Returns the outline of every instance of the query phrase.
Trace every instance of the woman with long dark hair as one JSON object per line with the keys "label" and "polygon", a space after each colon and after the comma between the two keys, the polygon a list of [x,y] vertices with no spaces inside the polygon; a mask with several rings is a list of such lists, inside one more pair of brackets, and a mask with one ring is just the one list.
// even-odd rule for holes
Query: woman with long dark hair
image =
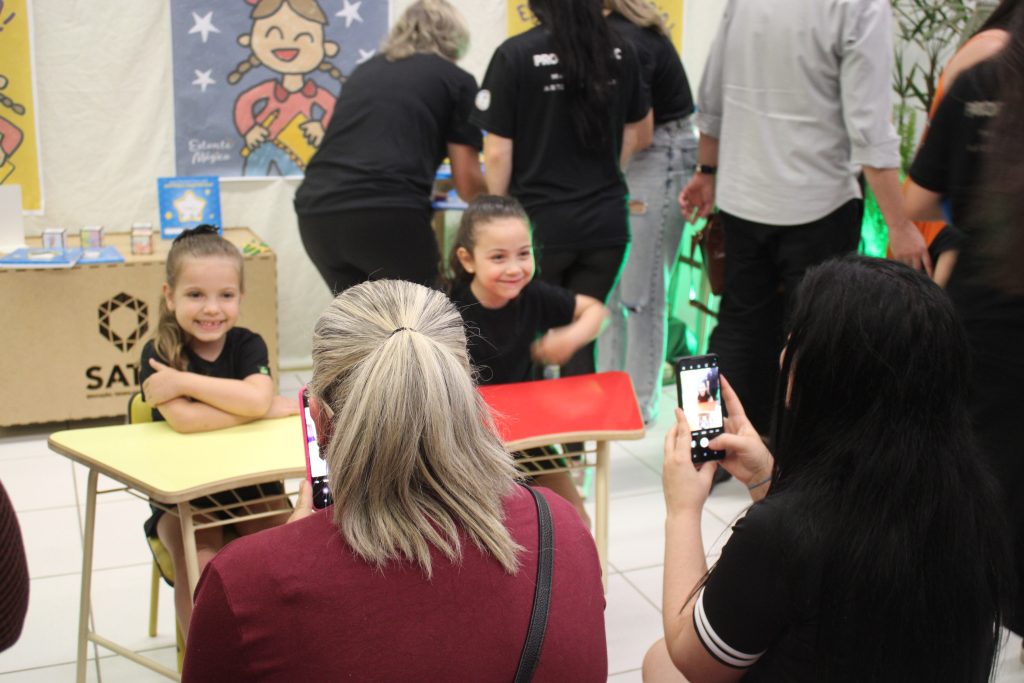
{"label": "woman with long dark hair", "polygon": [[935,115],[928,134],[911,167],[906,197],[908,214],[917,219],[947,218],[964,236],[948,289],[967,330],[974,372],[969,417],[982,452],[988,457],[1003,488],[1003,501],[1009,516],[1016,563],[1017,596],[1006,626],[1024,635],[1024,497],[1020,492],[1024,484],[1024,406],[1019,395],[1024,384],[1024,285],[1021,274],[1024,255],[1024,118],[1024,12],[1017,11],[1005,47],[996,56],[964,72],[953,85]]}
{"label": "woman with long dark hair", "polygon": [[[754,504],[737,524],[715,567],[706,569],[699,522],[715,465],[692,466],[689,427],[681,412],[665,440],[664,484],[667,507],[664,605],[665,639],[650,649],[645,664],[645,681],[679,680],[679,670],[691,681],[954,681],[962,683],[988,681],[998,649],[1005,594],[1006,545],[993,483],[976,451],[965,411],[969,372],[966,338],[950,300],[926,275],[896,262],[849,256],[812,269],[797,291],[775,399],[774,458],[747,419],[736,393],[723,381],[728,414],[726,432],[710,444],[727,452],[723,465],[750,490]],[[920,339],[930,339],[930,353],[921,353]]]}
{"label": "woman with long dark hair", "polygon": [[[650,134],[641,126],[649,107],[641,88],[634,50],[611,32],[601,12],[601,0],[530,0],[529,4],[541,25],[505,41],[494,53],[478,97],[472,121],[488,132],[484,144],[488,189],[493,194],[510,194],[523,204],[533,225],[540,279],[604,302],[618,275],[629,240],[626,189],[619,162],[637,148],[646,145]],[[563,367],[563,375],[594,371],[593,345],[589,343]]]}
{"label": "woman with long dark hair", "polygon": [[650,94],[653,137],[651,146],[637,153],[630,162],[626,174],[630,197],[631,248],[620,279],[607,304],[612,314],[610,327],[598,341],[599,368],[604,369],[624,369],[630,374],[644,420],[650,421],[657,417],[661,390],[661,380],[667,337],[667,295],[668,277],[676,263],[685,220],[675,206],[677,197],[696,167],[697,138],[692,119],[694,104],[687,75],[659,10],[649,0],[603,0],[609,25],[636,49],[641,65],[641,76],[644,88]]}

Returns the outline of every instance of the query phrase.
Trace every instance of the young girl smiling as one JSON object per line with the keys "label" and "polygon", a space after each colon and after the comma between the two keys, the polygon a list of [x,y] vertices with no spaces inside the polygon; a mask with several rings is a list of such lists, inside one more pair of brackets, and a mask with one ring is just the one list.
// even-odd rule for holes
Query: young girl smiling
{"label": "young girl smiling", "polygon": [[[535,271],[532,237],[525,211],[515,199],[485,195],[472,201],[463,216],[449,260],[454,279],[450,298],[459,306],[470,333],[468,347],[480,384],[502,384],[536,379],[535,365],[562,365],[579,349],[597,337],[607,316],[606,307],[596,299],[533,279]],[[581,499],[567,471],[533,475],[534,483],[550,488],[574,504],[584,519],[588,521]]]}
{"label": "young girl smiling", "polygon": [[[237,326],[243,289],[243,259],[238,249],[209,226],[201,226],[177,236],[168,255],[157,335],[143,348],[140,375],[143,397],[153,407],[154,420],[165,420],[178,432],[202,432],[238,425],[265,417],[280,417],[298,413],[296,402],[274,395],[266,344],[258,334]],[[182,634],[186,636],[192,601],[187,581],[183,580],[184,554],[179,518],[153,506],[153,514],[145,525],[147,536],[158,537],[170,553],[179,580],[175,582],[175,601]],[[213,527],[195,531],[200,572],[225,543],[224,527]],[[279,482],[232,490],[214,497],[217,503],[228,504],[283,493]],[[284,515],[232,524],[240,536],[283,523]],[[273,503],[249,504],[248,509],[286,507],[281,498]],[[193,502],[200,508],[213,505],[208,499]],[[215,514],[228,518],[225,512]]]}

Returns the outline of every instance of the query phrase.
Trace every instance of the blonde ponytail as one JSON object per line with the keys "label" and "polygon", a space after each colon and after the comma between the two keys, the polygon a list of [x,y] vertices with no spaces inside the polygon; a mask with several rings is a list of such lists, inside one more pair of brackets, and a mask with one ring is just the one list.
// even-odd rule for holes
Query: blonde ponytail
{"label": "blonde ponytail", "polygon": [[512,459],[496,435],[489,410],[474,387],[462,319],[454,305],[443,294],[414,283],[386,280],[365,283],[343,291],[321,316],[314,330],[312,394],[333,411],[333,434],[326,453],[335,500],[334,521],[351,548],[368,563],[380,567],[395,559],[417,563],[428,577],[432,576],[431,546],[454,563],[461,558],[460,529],[476,547],[494,557],[509,574],[518,571],[518,547],[503,523],[503,499],[510,491],[516,475]]}

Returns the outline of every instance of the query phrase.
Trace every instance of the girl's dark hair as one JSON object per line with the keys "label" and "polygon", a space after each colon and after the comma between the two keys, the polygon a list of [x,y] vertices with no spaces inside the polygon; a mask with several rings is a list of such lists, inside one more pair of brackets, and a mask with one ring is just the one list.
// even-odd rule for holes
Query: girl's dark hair
{"label": "girl's dark hair", "polygon": [[[238,248],[219,234],[214,226],[201,225],[196,228],[184,231],[175,238],[167,255],[165,277],[166,283],[173,293],[183,263],[188,258],[223,257],[234,260],[238,268],[240,289],[244,289],[244,260]],[[178,323],[174,313],[167,306],[166,297],[161,296],[159,306],[159,318],[153,341],[156,353],[172,367],[179,370],[188,370],[188,359],[185,349],[189,339],[187,334]]]}
{"label": "girl's dark hair", "polygon": [[975,34],[988,30],[995,29],[1001,29],[1008,30],[1013,21],[1018,9],[1024,4],[1021,0],[1002,0],[999,4],[986,19]]}
{"label": "girl's dark hair", "polygon": [[458,257],[458,248],[463,248],[472,254],[476,241],[477,230],[479,226],[493,220],[504,218],[519,218],[529,227],[529,219],[521,204],[515,198],[493,195],[479,195],[470,202],[463,214],[449,254],[448,263],[451,273],[451,285],[471,283],[473,276],[464,269]]}
{"label": "girl's dark hair", "polygon": [[896,262],[850,256],[810,270],[796,293],[778,389],[774,440],[775,465],[768,497],[788,495],[798,513],[786,533],[794,566],[821,568],[818,596],[818,681],[987,681],[998,649],[1006,589],[1007,550],[996,490],[974,447],[966,404],[969,353],[965,335],[949,298],[924,275]]}
{"label": "girl's dark hair", "polygon": [[1020,267],[1024,259],[1024,125],[1024,9],[1014,13],[1008,42],[1004,49],[995,57],[999,87],[1000,112],[990,125],[990,140],[999,142],[989,146],[984,159],[983,180],[976,207],[982,228],[981,248],[988,261],[990,277],[997,287],[1019,296],[1024,295],[1024,270]]}
{"label": "girl's dark hair", "polygon": [[609,28],[602,13],[602,0],[529,0],[529,6],[544,28],[550,33],[564,78],[565,91],[577,138],[585,147],[594,148],[606,143],[611,134],[608,110],[610,105],[613,82],[619,72],[618,61],[613,56],[613,49],[622,45]]}

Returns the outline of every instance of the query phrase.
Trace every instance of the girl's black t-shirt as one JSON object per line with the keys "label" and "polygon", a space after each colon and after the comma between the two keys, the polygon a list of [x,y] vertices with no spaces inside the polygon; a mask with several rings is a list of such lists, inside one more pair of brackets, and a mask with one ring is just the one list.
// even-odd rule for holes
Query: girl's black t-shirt
{"label": "girl's black t-shirt", "polygon": [[473,294],[468,283],[456,285],[450,297],[459,309],[465,322],[469,354],[478,375],[478,383],[484,385],[530,381],[534,365],[530,353],[531,344],[550,329],[572,323],[575,312],[575,294],[568,290],[533,279],[518,296],[500,309],[490,309],[483,306]]}
{"label": "girl's black t-shirt", "polygon": [[382,55],[375,56],[357,68],[344,85],[321,146],[311,160],[295,197],[296,212],[301,215],[365,209],[391,208],[430,209],[431,192],[437,168],[447,155],[447,143],[454,143],[482,149],[482,133],[468,121],[477,87],[474,77],[446,59],[433,54],[415,54],[392,62]]}
{"label": "girl's black t-shirt", "polygon": [[[227,331],[224,348],[218,358],[211,362],[200,357],[186,347],[189,372],[211,377],[242,380],[253,374],[261,374],[270,375],[268,349],[261,336],[245,328],[235,327]],[[167,361],[156,353],[153,341],[145,343],[142,353],[139,375],[139,387],[143,385],[146,379],[156,372],[150,365],[149,360],[153,359],[166,365]],[[165,420],[155,407],[152,412],[155,421]]]}
{"label": "girl's black t-shirt", "polygon": [[611,13],[607,20],[610,26],[635,48],[640,68],[640,76],[643,87],[651,105],[655,125],[668,123],[691,115],[695,109],[690,84],[681,60],[671,40],[655,29],[637,26],[618,13]]}
{"label": "girl's black t-shirt", "polygon": [[623,245],[629,241],[626,200],[627,188],[619,168],[623,125],[643,119],[650,107],[641,83],[635,50],[627,43],[615,49],[613,57],[619,69],[608,112],[611,135],[603,145],[588,148],[578,139],[565,90],[566,86],[549,32],[539,26],[503,42],[491,59],[470,121],[484,130],[513,140],[513,157],[510,193],[524,205],[533,224],[535,240],[540,247],[590,249]]}

